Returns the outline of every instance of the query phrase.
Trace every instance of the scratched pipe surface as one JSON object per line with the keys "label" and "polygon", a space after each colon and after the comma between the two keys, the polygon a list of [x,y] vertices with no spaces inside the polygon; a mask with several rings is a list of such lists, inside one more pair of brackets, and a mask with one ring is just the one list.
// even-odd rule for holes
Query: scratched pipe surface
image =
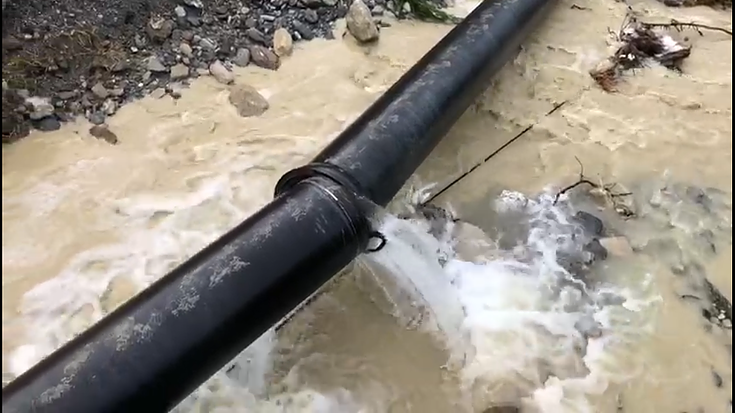
{"label": "scratched pipe surface", "polygon": [[365,247],[370,230],[365,198],[385,206],[499,69],[517,52],[520,44],[554,0],[503,0],[483,2],[310,164],[285,174],[276,187],[277,196],[270,204],[3,388],[3,413],[30,412],[56,413],[161,412],[169,410],[354,259]]}

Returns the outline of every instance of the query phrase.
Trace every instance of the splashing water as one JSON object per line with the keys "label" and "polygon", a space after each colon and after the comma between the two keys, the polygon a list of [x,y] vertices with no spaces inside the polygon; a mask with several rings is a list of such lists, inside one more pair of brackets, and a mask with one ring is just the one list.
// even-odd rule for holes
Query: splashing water
{"label": "splashing water", "polygon": [[[430,229],[438,224],[422,217],[399,218],[388,214],[381,217],[379,225],[389,240],[385,248],[365,257],[370,266],[387,270],[388,277],[378,275],[399,316],[409,314],[411,306],[425,306],[430,319],[424,326],[439,335],[450,353],[450,367],[458,369],[468,402],[478,409],[489,405],[524,404],[530,409],[545,412],[594,412],[587,397],[601,394],[611,384],[635,373],[619,365],[619,355],[652,330],[652,313],[659,298],[652,287],[652,275],[641,272],[617,276],[595,277],[595,267],[589,273],[570,271],[560,264],[562,256],[584,256],[584,246],[592,240],[573,219],[575,211],[566,198],[554,204],[554,196],[547,192],[532,200],[518,193],[504,192],[496,202],[495,209],[501,220],[521,217],[519,224],[528,228],[527,234],[513,249],[503,250],[481,231],[474,231],[475,239],[459,238],[465,223],[446,220],[444,234],[429,234]],[[483,255],[463,256],[469,243],[486,247]],[[390,289],[395,284],[408,296]],[[626,354],[626,364],[631,362],[631,354]]]}

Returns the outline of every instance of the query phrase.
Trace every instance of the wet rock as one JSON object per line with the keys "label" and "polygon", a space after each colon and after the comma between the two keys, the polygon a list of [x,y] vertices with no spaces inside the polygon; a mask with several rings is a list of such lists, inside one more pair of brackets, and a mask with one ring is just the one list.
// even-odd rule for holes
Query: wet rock
{"label": "wet rock", "polygon": [[167,72],[169,70],[161,61],[158,57],[154,56],[150,56],[147,60],[146,67],[150,72],[159,73]]}
{"label": "wet rock", "polygon": [[239,115],[243,117],[259,116],[269,109],[269,103],[256,89],[249,85],[243,84],[235,86],[231,89],[229,97],[229,102],[236,108]]}
{"label": "wet rock", "polygon": [[166,92],[164,88],[156,88],[158,89],[154,89],[150,94],[151,97],[155,99],[159,99],[166,95]]}
{"label": "wet rock", "polygon": [[107,116],[111,116],[115,114],[117,109],[117,103],[112,99],[107,99],[103,104],[101,109]]}
{"label": "wet rock", "polygon": [[162,43],[166,41],[171,35],[175,26],[174,22],[170,20],[161,18],[151,18],[145,28],[145,32],[151,40],[158,43]]}
{"label": "wet rock", "polygon": [[178,80],[186,78],[189,76],[189,69],[186,65],[179,63],[181,64],[174,65],[170,70],[170,79],[173,80]]}
{"label": "wet rock", "polygon": [[57,92],[57,97],[62,100],[68,100],[77,98],[79,96],[79,92],[76,90],[72,90],[70,91],[62,91],[58,93]]}
{"label": "wet rock", "polygon": [[234,82],[234,74],[227,69],[221,61],[215,60],[209,67],[209,73],[219,82],[223,84],[230,84]]}
{"label": "wet rock", "polygon": [[292,53],[293,49],[293,40],[291,34],[287,30],[283,28],[279,28],[274,32],[273,41],[273,45],[274,53],[280,57],[288,56]]}
{"label": "wet rock", "polygon": [[608,250],[602,245],[600,240],[594,239],[588,243],[584,246],[584,250],[590,254],[591,258],[587,260],[587,264],[591,264],[592,262],[605,260],[608,256]]}
{"label": "wet rock", "polygon": [[101,82],[98,82],[90,89],[92,93],[96,96],[101,99],[105,99],[109,96],[109,92]]}
{"label": "wet rock", "polygon": [[2,38],[2,46],[3,50],[10,51],[14,51],[19,50],[23,48],[23,42],[13,36],[7,36]]}
{"label": "wet rock", "polygon": [[216,45],[212,40],[205,38],[201,38],[198,43],[200,47],[204,50],[213,51],[216,49]]}
{"label": "wet rock", "polygon": [[372,10],[371,12],[373,16],[383,16],[385,11],[385,9],[380,5],[376,5]]}
{"label": "wet rock", "polygon": [[625,257],[633,254],[633,250],[627,238],[622,236],[616,237],[609,237],[600,239],[599,242],[603,248],[605,248],[608,252],[614,256],[619,257]]}
{"label": "wet rock", "polygon": [[249,49],[245,48],[241,48],[237,50],[236,55],[232,60],[233,63],[238,66],[243,67],[247,66],[249,64],[250,60],[250,53]]}
{"label": "wet rock", "polygon": [[280,61],[279,57],[275,53],[270,50],[266,48],[261,46],[254,45],[249,47],[250,55],[251,62],[260,67],[272,70],[277,70],[280,66]]}
{"label": "wet rock", "polygon": [[245,34],[249,38],[255,42],[259,43],[264,44],[268,41],[266,37],[261,31],[256,28],[253,27],[246,30]]}
{"label": "wet rock", "polygon": [[314,31],[305,24],[297,20],[292,23],[294,29],[302,39],[307,40],[312,40],[315,36]]}
{"label": "wet rock", "polygon": [[370,10],[365,3],[360,0],[355,0],[350,7],[346,16],[346,22],[348,31],[360,42],[363,43],[373,42],[379,39],[379,30],[373,18]]}
{"label": "wet rock", "polygon": [[88,113],[87,119],[94,125],[100,125],[104,123],[106,117],[104,113],[105,112],[97,111],[89,114]]}
{"label": "wet rock", "polygon": [[35,97],[30,97],[25,100],[28,105],[32,108],[29,116],[31,120],[39,120],[53,115],[55,110],[54,106],[50,102],[47,98]]}
{"label": "wet rock", "polygon": [[113,73],[118,73],[123,72],[129,69],[130,65],[129,61],[125,60],[121,60],[116,62],[110,67],[110,71]]}
{"label": "wet rock", "polygon": [[581,225],[584,230],[589,234],[593,236],[597,236],[601,235],[604,231],[604,225],[602,220],[591,214],[584,211],[579,211],[574,215],[574,220]]}
{"label": "wet rock", "polygon": [[724,382],[723,378],[716,371],[712,370],[712,374],[713,380],[715,387],[720,388],[723,386]]}
{"label": "wet rock", "polygon": [[61,125],[59,119],[55,116],[47,116],[41,119],[33,121],[33,126],[37,129],[41,131],[52,131],[60,129]]}
{"label": "wet rock", "polygon": [[193,50],[191,46],[189,44],[185,43],[181,43],[179,46],[179,51],[183,56],[191,58],[193,55]]}
{"label": "wet rock", "polygon": [[[312,9],[309,9],[305,10],[303,15],[305,20],[310,23],[315,23],[319,21],[319,17],[316,11]],[[303,23],[298,22],[302,25]]]}
{"label": "wet rock", "polygon": [[90,135],[114,145],[118,143],[118,137],[111,131],[110,131],[108,126],[104,124],[92,126],[89,130]]}

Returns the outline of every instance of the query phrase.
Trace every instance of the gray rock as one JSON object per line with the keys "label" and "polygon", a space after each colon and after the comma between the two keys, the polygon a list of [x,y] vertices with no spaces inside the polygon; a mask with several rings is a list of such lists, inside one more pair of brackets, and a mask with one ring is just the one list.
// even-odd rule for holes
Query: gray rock
{"label": "gray rock", "polygon": [[274,53],[280,57],[288,56],[292,54],[293,48],[293,40],[291,34],[284,28],[279,28],[274,32],[273,39],[273,45]]}
{"label": "gray rock", "polygon": [[122,72],[128,70],[130,66],[129,62],[126,60],[122,60],[113,64],[110,69],[111,72],[116,73]]}
{"label": "gray rock", "polygon": [[304,11],[304,20],[305,20],[310,23],[316,23],[319,21],[319,17],[317,12],[312,9],[308,9]]}
{"label": "gray rock", "polygon": [[272,51],[262,46],[254,45],[249,47],[251,58],[251,62],[260,67],[272,70],[277,70],[280,66],[280,60],[278,56]]}
{"label": "gray rock", "polygon": [[164,88],[157,88],[151,92],[150,95],[152,98],[159,99],[165,96],[166,92]]}
{"label": "gray rock", "polygon": [[158,57],[154,56],[150,56],[147,60],[146,65],[147,69],[151,72],[155,72],[159,73],[168,72],[169,69],[164,65]]}
{"label": "gray rock", "polygon": [[30,97],[25,100],[27,104],[31,106],[32,110],[29,115],[32,120],[39,120],[53,115],[55,110],[54,106],[50,102],[47,98],[35,97]]}
{"label": "gray rock", "polygon": [[591,214],[584,211],[580,211],[574,216],[574,220],[578,222],[587,233],[594,236],[600,236],[604,231],[604,226],[603,221]]}
{"label": "gray rock", "polygon": [[105,99],[110,95],[109,91],[103,86],[102,82],[98,82],[90,89],[92,93],[96,96],[101,99]]}
{"label": "gray rock", "polygon": [[94,125],[99,125],[104,123],[105,119],[105,115],[102,111],[99,111],[95,112],[89,113],[87,117],[90,122]]}
{"label": "gray rock", "polygon": [[174,9],[174,11],[175,15],[179,18],[185,18],[187,13],[183,6],[176,6]]}
{"label": "gray rock", "polygon": [[187,5],[196,8],[201,9],[203,8],[203,4],[201,0],[183,0],[183,3]]}
{"label": "gray rock", "polygon": [[376,5],[372,10],[372,12],[371,12],[373,16],[383,16],[385,11],[384,7],[380,5]]}
{"label": "gray rock", "polygon": [[254,87],[244,84],[235,86],[231,89],[229,97],[229,102],[236,108],[239,115],[243,117],[259,116],[269,109],[269,103]]}
{"label": "gray rock", "polygon": [[52,131],[60,129],[61,125],[59,119],[55,116],[48,116],[41,119],[37,120],[33,122],[33,126],[37,129],[41,131]]}
{"label": "gray rock", "polygon": [[111,116],[115,114],[117,109],[117,103],[112,99],[107,99],[103,104],[101,109],[106,115]]}
{"label": "gray rock", "polygon": [[179,46],[179,50],[180,52],[183,56],[191,58],[193,54],[193,52],[192,48],[189,44],[185,43],[181,43]]}
{"label": "gray rock", "polygon": [[170,70],[170,76],[171,80],[178,80],[186,78],[189,76],[189,69],[186,65],[179,63],[181,64],[174,65]]}
{"label": "gray rock", "polygon": [[377,25],[372,17],[371,11],[363,1],[359,0],[355,0],[350,7],[346,16],[346,23],[348,31],[360,42],[363,43],[373,42],[379,39],[379,31]]}
{"label": "gray rock", "polygon": [[74,90],[70,91],[62,91],[57,93],[57,97],[62,100],[74,99],[75,98],[79,96],[79,92],[77,90]]}
{"label": "gray rock", "polygon": [[155,42],[162,43],[170,37],[175,27],[174,22],[170,20],[161,18],[151,18],[145,28],[145,31],[149,38]]}
{"label": "gray rock", "polygon": [[254,28],[250,28],[245,31],[246,36],[252,40],[258,43],[264,44],[268,41],[267,40],[266,36],[259,30],[258,29],[253,27]]}
{"label": "gray rock", "polygon": [[314,32],[304,23],[297,20],[294,20],[292,24],[294,29],[303,39],[308,40],[312,40],[315,36]]}
{"label": "gray rock", "polygon": [[213,51],[216,49],[216,45],[212,40],[205,38],[201,38],[198,43],[200,47],[204,50],[208,50]]}
{"label": "gray rock", "polygon": [[223,84],[230,84],[234,82],[234,74],[227,69],[221,61],[217,60],[210,64],[209,69],[209,73],[219,82]]}
{"label": "gray rock", "polygon": [[114,145],[118,143],[118,137],[111,131],[110,131],[108,126],[104,124],[100,124],[94,126],[89,129],[89,133],[93,136]]}
{"label": "gray rock", "polygon": [[241,67],[246,67],[249,63],[251,58],[249,49],[245,48],[241,48],[237,50],[236,55],[232,60],[234,64]]}
{"label": "gray rock", "polygon": [[109,90],[111,96],[120,97],[124,95],[125,91],[123,87],[120,87],[112,89]]}

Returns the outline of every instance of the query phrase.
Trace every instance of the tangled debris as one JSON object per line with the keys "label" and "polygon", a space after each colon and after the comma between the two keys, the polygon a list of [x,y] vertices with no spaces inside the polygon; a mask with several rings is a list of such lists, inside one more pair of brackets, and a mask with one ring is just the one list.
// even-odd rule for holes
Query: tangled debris
{"label": "tangled debris", "polygon": [[665,32],[655,30],[658,26],[648,24],[640,22],[632,16],[628,16],[621,30],[615,35],[616,39],[621,45],[612,56],[590,72],[591,76],[602,89],[608,92],[614,92],[621,77],[625,72],[633,69],[640,68],[655,62],[671,70],[681,72],[682,62],[691,54],[691,46],[682,45]]}

